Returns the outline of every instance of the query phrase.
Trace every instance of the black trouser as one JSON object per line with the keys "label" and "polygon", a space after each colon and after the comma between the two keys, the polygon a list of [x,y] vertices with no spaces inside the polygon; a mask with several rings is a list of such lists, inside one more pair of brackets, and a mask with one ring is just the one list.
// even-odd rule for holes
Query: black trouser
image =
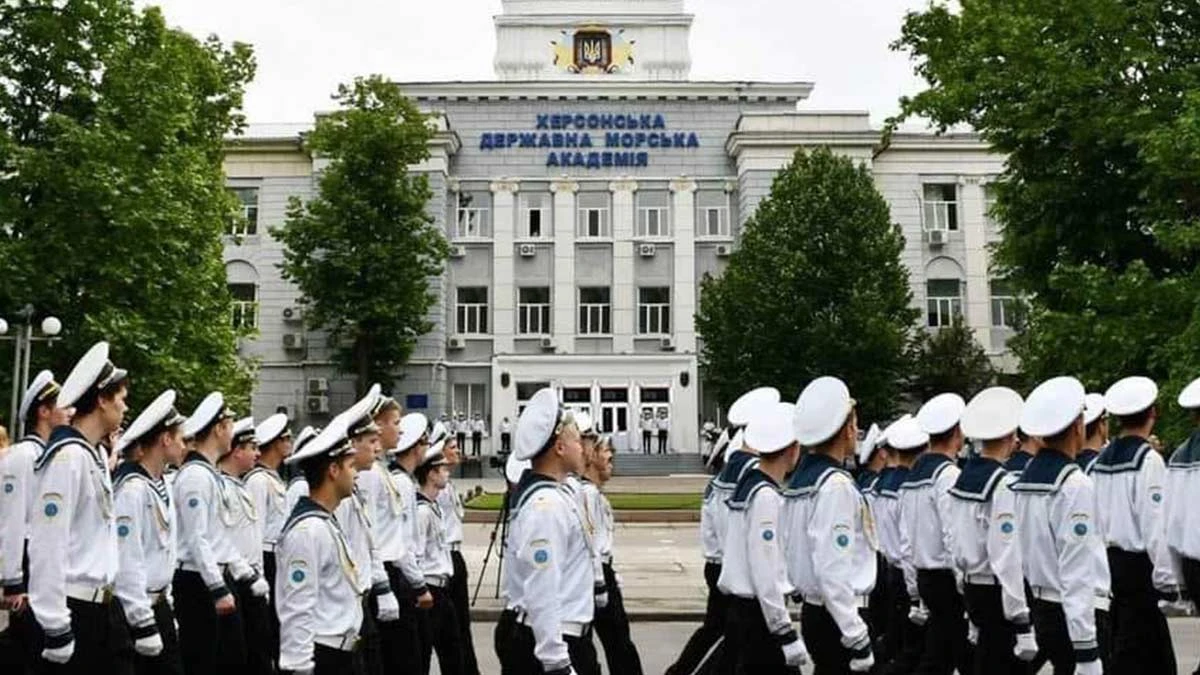
{"label": "black trouser", "polygon": [[167,599],[163,597],[152,606],[154,614],[155,623],[164,647],[158,656],[150,657],[134,654],[134,670],[137,675],[182,675],[184,671],[182,660],[179,649],[178,637],[175,625],[174,613]]}
{"label": "black trouser", "polygon": [[974,675],[1020,675],[1027,672],[1028,664],[1019,660],[1014,653],[1016,626],[1006,619],[1003,609],[1001,588],[998,584],[988,585],[966,584],[964,590],[967,611],[971,621],[978,628],[978,637],[974,652]]}
{"label": "black trouser", "polygon": [[383,660],[380,623],[378,621],[378,596],[373,593],[369,592],[363,596],[363,618],[359,632],[358,650],[364,672],[368,675],[384,675],[387,671]]}
{"label": "black trouser", "polygon": [[473,432],[471,436],[472,451],[472,455],[477,456],[480,454],[482,436],[482,432]]}
{"label": "black trouser", "polygon": [[889,631],[885,641],[889,662],[883,671],[889,675],[908,675],[913,672],[920,660],[925,645],[925,627],[913,623],[908,617],[911,606],[911,602],[902,568],[889,566],[887,575],[889,579]]}
{"label": "black trouser", "polygon": [[667,669],[666,675],[691,675],[712,651],[710,661],[719,664],[714,675],[728,675],[733,672],[733,666],[737,655],[733,645],[721,642],[726,634],[726,622],[728,615],[729,597],[722,593],[717,586],[722,567],[720,563],[706,562],[704,569],[704,576],[708,590],[706,610],[702,625],[692,634],[675,663]]}
{"label": "black trouser", "polygon": [[457,444],[460,449],[466,449],[466,431],[460,431],[456,433],[456,438]]}
{"label": "black trouser", "polygon": [[423,667],[422,673],[426,675],[430,672],[432,655],[436,649],[440,675],[459,675],[463,674],[460,631],[454,605],[445,589],[431,586],[429,588],[435,602],[431,608],[419,611],[419,624],[421,628],[421,655]]}
{"label": "black trouser", "polygon": [[1102,610],[1096,610],[1095,615],[1097,639],[1099,651],[1104,673],[1114,673],[1112,662],[1112,623],[1110,611]]}
{"label": "black trouser", "polygon": [[[1200,559],[1195,559],[1187,557],[1181,557],[1181,563],[1183,579],[1187,589],[1190,599],[1200,608]],[[1198,665],[1192,675],[1200,675],[1200,665]]]}
{"label": "black trouser", "polygon": [[1114,671],[1120,673],[1144,672],[1159,675],[1176,675],[1176,661],[1166,618],[1157,606],[1159,597],[1152,583],[1153,564],[1145,552],[1131,552],[1109,547],[1107,552],[1111,574],[1113,638],[1112,658]]}
{"label": "black trouser", "polygon": [[276,559],[273,551],[263,551],[263,572],[270,589],[268,596],[268,626],[270,639],[268,645],[271,661],[277,669],[279,657],[279,623],[277,611],[275,605],[275,587]]}
{"label": "black trouser", "polygon": [[361,653],[356,651],[343,651],[317,644],[314,647],[314,666],[313,675],[364,675],[363,659]]}
{"label": "black trouser", "polygon": [[890,655],[885,637],[888,633],[888,626],[891,613],[890,599],[890,579],[888,573],[888,563],[882,553],[877,553],[876,566],[876,583],[869,597],[869,607],[865,614],[872,640],[872,647],[877,664],[886,663]]}
{"label": "black trouser", "polygon": [[242,673],[246,662],[246,648],[244,640],[239,607],[231,614],[219,617],[216,612],[215,601],[199,573],[177,569],[174,576],[173,590],[175,601],[175,614],[179,627],[179,644],[185,671],[188,675],[211,675],[232,668]]}
{"label": "black trouser", "polygon": [[[501,615],[494,632],[494,647],[501,666],[501,675],[538,675],[544,673],[542,665],[534,654],[535,640],[531,628],[516,622],[516,612],[506,609]],[[600,675],[601,671],[589,627],[581,637],[563,636],[574,671],[579,675]]]}
{"label": "black trouser", "polygon": [[235,597],[239,608],[246,652],[246,671],[247,675],[259,674],[268,675],[274,671],[273,651],[271,647],[270,614],[271,610],[266,597],[255,597],[252,591],[250,581],[239,581],[234,584]]}
{"label": "black trouser", "polygon": [[814,675],[841,675],[850,673],[849,663],[852,657],[851,652],[843,646],[841,631],[834,619],[825,607],[804,602],[801,609],[801,619],[802,635],[810,654],[814,668]]}
{"label": "black trouser", "polygon": [[659,431],[657,436],[658,440],[658,454],[666,454],[668,451],[668,433],[665,431]]}
{"label": "black trouser", "polygon": [[643,669],[637,649],[631,638],[630,625],[623,603],[623,596],[611,563],[602,563],[603,574],[608,594],[608,604],[602,608],[596,608],[594,622],[595,631],[603,646],[609,673],[624,675],[643,675]]}
{"label": "black trouser", "polygon": [[479,671],[472,637],[470,611],[467,567],[461,552],[457,550],[451,550],[451,557],[454,571],[448,588],[450,600],[453,602],[458,623],[460,642],[463,659],[463,674],[468,675],[479,675]]}
{"label": "black trouser", "polygon": [[509,453],[511,450],[511,432],[501,432],[502,453]]}
{"label": "black trouser", "polygon": [[799,669],[787,666],[779,639],[771,634],[767,626],[757,599],[749,598],[730,597],[726,633],[737,645],[737,658],[734,672],[738,675],[799,675]]}
{"label": "black trouser", "polygon": [[[1040,655],[1052,665],[1054,675],[1071,675],[1075,672],[1076,657],[1072,641],[1068,631],[1065,615],[1060,603],[1037,599],[1033,599],[1030,604],[1031,614],[1035,629],[1035,634],[1039,647]],[[1149,673],[1154,671],[1133,670],[1128,672],[1144,672]]]}
{"label": "black trouser", "polygon": [[[74,641],[74,651],[71,660],[65,664],[54,664],[41,658],[36,671],[46,675],[75,674],[133,675],[133,655],[132,642],[120,603],[114,599],[106,603],[94,603],[67,598],[67,607],[70,613],[71,629]],[[52,637],[46,636],[45,647],[59,646]]]}
{"label": "black trouser", "polygon": [[650,454],[651,446],[652,432],[648,430],[642,430],[642,445],[644,454]]}
{"label": "black trouser", "polygon": [[[9,613],[9,628],[0,635],[0,672],[22,675],[34,672],[42,647],[42,632],[26,599],[25,607],[20,613]],[[20,593],[26,593],[29,576],[28,541],[25,541],[22,565],[22,580]]]}
{"label": "black trouser", "polygon": [[416,606],[416,594],[400,569],[391,563],[385,563],[390,585],[396,596],[399,606],[399,617],[397,621],[388,622],[382,630],[385,668],[388,673],[421,673],[422,649],[420,635],[419,611]]}
{"label": "black trouser", "polygon": [[929,612],[925,646],[920,662],[914,672],[920,675],[950,675],[957,668],[962,674],[971,672],[973,657],[967,635],[968,627],[962,597],[958,594],[954,573],[950,569],[917,570],[918,589],[920,596]]}

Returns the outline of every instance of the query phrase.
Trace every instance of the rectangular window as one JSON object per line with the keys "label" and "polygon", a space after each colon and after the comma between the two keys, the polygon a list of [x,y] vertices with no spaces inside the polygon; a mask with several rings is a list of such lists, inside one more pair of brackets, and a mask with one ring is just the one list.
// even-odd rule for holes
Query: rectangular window
{"label": "rectangular window", "polygon": [[727,207],[710,207],[700,207],[697,222],[699,236],[718,237],[729,237],[728,211]]}
{"label": "rectangular window", "polygon": [[539,238],[550,237],[552,232],[550,224],[551,200],[549,195],[541,193],[529,193],[520,195],[523,217],[520,236],[531,238]]}
{"label": "rectangular window", "polygon": [[259,192],[258,188],[246,187],[232,188],[231,192],[237,197],[241,204],[240,216],[232,220],[227,230],[227,234],[235,236],[245,236],[257,234],[258,216],[258,200]]}
{"label": "rectangular window", "polygon": [[459,193],[454,233],[454,238],[486,238],[491,236],[490,225],[490,211],[487,207],[488,195],[480,194]]}
{"label": "rectangular window", "polygon": [[665,388],[651,388],[643,387],[640,391],[640,399],[642,403],[670,403],[669,389]]}
{"label": "rectangular window", "polygon": [[257,319],[258,309],[256,284],[250,283],[230,283],[228,288],[233,300],[231,308],[232,316],[232,326],[236,329],[252,329],[257,327]]}
{"label": "rectangular window", "polygon": [[482,384],[462,383],[453,384],[451,407],[454,411],[465,413],[469,421],[473,421],[477,412],[486,420],[488,413],[486,395],[486,385]]}
{"label": "rectangular window", "polygon": [[951,325],[954,315],[962,315],[961,281],[956,279],[932,279],[927,281],[927,310],[928,314],[927,325],[931,327],[941,327]]}
{"label": "rectangular window", "polygon": [[638,289],[638,333],[642,335],[670,335],[670,287],[644,287]]}
{"label": "rectangular window", "polygon": [[552,333],[551,318],[550,289],[546,287],[523,287],[518,289],[518,320],[517,333],[523,335],[548,335]]}
{"label": "rectangular window", "polygon": [[606,238],[611,237],[609,199],[608,193],[580,193],[579,198],[577,233],[577,237],[582,239],[591,238]]}
{"label": "rectangular window", "polygon": [[955,231],[959,229],[958,220],[957,185],[952,183],[924,184],[923,205],[925,231]]}
{"label": "rectangular window", "polygon": [[609,287],[585,287],[579,289],[579,323],[578,332],[582,335],[611,335],[611,291]]}
{"label": "rectangular window", "polygon": [[1017,297],[1009,282],[1002,280],[994,280],[990,282],[991,304],[991,321],[993,327],[1002,328],[1014,328],[1017,308]]}
{"label": "rectangular window", "polygon": [[664,207],[639,207],[636,237],[666,237],[670,236],[668,220],[668,210]]}
{"label": "rectangular window", "polygon": [[990,231],[999,232],[1000,226],[993,213],[997,200],[997,192],[995,184],[987,184],[983,186],[984,206],[984,216],[986,224]]}
{"label": "rectangular window", "polygon": [[466,335],[488,334],[488,287],[462,287],[457,289],[456,296],[456,333]]}
{"label": "rectangular window", "polygon": [[[536,393],[542,389],[550,387],[550,382],[518,382],[516,385],[517,398],[518,404],[517,417],[523,412],[528,402]],[[513,422],[517,421],[513,418]]]}

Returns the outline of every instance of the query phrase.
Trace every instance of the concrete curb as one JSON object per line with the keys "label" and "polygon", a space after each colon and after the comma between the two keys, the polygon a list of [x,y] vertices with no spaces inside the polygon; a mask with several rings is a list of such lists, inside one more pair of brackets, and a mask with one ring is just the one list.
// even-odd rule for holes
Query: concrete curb
{"label": "concrete curb", "polygon": [[[700,521],[700,512],[689,510],[616,510],[613,515],[618,523],[696,523]],[[495,523],[500,511],[466,508],[464,514],[464,523]]]}

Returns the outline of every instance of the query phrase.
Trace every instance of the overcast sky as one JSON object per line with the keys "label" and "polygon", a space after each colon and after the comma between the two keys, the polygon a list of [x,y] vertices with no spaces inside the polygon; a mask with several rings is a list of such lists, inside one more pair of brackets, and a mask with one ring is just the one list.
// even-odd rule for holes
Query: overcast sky
{"label": "overcast sky", "polygon": [[[250,124],[307,123],[315,111],[330,109],[329,97],[336,85],[357,75],[380,73],[398,81],[493,79],[492,64],[495,46],[493,16],[500,12],[500,0],[159,0],[139,3],[161,5],[170,23],[202,36],[214,32],[227,42],[237,40],[253,44],[259,69],[245,101]],[[829,110],[869,110],[876,124],[896,111],[898,96],[921,89],[905,56],[888,51],[887,44],[897,37],[905,10],[923,8],[926,0],[685,0],[686,9],[696,17],[691,35],[692,80],[812,81],[816,86],[805,108]]]}

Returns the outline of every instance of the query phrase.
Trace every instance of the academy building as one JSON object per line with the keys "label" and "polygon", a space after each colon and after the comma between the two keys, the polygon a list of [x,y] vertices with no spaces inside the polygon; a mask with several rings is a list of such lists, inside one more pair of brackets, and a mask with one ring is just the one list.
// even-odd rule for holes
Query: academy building
{"label": "academy building", "polygon": [[[423,338],[396,391],[407,408],[435,415],[449,410],[483,414],[493,435],[504,416],[514,422],[523,402],[546,383],[559,388],[566,404],[595,413],[603,429],[616,433],[618,447],[641,446],[637,422],[646,409],[669,416],[671,447],[694,452],[702,420],[720,420],[716,403],[703,389],[693,316],[703,275],[720,275],[746,221],[769,191],[773,177],[799,147],[828,146],[869,165],[908,241],[903,256],[925,324],[936,328],[962,312],[989,354],[1005,366],[1013,300],[1002,281],[988,278],[988,245],[999,233],[985,215],[1002,161],[974,134],[898,134],[884,150],[866,112],[813,111],[804,104],[813,84],[805,82],[717,82],[690,80],[689,16],[682,0],[504,0],[496,22],[495,80],[399,83],[403,91],[438,120],[429,161],[412,169],[428,176],[434,195],[428,209],[454,248],[440,283],[434,330]],[[252,412],[261,417],[284,406],[301,420],[318,424],[354,399],[352,378],[335,375],[324,335],[303,330],[296,290],[278,274],[283,251],[267,229],[282,224],[287,199],[315,194],[315,161],[302,151],[298,132],[266,133],[252,126],[250,135],[229,143],[225,164],[229,185],[243,201],[247,224],[224,247],[229,283],[237,303],[233,319],[260,331],[240,348],[261,363]]]}

